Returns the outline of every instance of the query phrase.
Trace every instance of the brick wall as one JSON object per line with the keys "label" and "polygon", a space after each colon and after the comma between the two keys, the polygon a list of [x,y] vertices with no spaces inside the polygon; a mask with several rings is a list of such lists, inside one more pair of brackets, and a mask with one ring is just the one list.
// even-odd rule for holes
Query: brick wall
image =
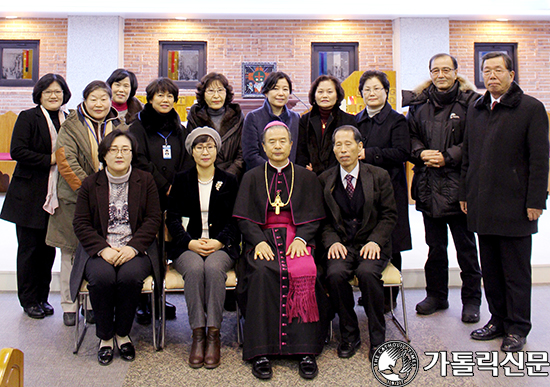
{"label": "brick wall", "polygon": [[450,53],[457,57],[461,73],[467,76],[470,80],[474,81],[474,42],[487,42],[518,43],[518,66],[519,84],[525,92],[542,101],[548,110],[550,109],[550,21],[525,21],[503,22],[461,21],[450,21]]}
{"label": "brick wall", "polygon": [[[143,93],[146,86],[150,81],[158,76],[159,50],[159,40],[207,41],[207,72],[216,71],[224,73],[234,88],[237,98],[241,95],[241,62],[246,61],[276,61],[278,70],[286,72],[293,79],[293,92],[307,103],[307,95],[311,82],[311,42],[359,42],[359,69],[372,69],[389,70],[393,69],[392,56],[393,29],[391,20],[373,21],[345,21],[281,20],[160,20],[126,19],[125,24],[125,66],[137,74],[139,83],[138,93]],[[185,89],[181,95],[192,95],[194,91]],[[305,108],[298,104],[295,110],[299,111]]]}
{"label": "brick wall", "polygon": [[[12,20],[0,19],[0,40],[40,40],[39,53],[40,57],[39,62],[39,77],[51,72],[60,74],[65,77],[66,73],[67,19],[16,19]],[[10,111],[17,112],[35,106],[32,100],[32,87],[0,87],[0,114]]]}

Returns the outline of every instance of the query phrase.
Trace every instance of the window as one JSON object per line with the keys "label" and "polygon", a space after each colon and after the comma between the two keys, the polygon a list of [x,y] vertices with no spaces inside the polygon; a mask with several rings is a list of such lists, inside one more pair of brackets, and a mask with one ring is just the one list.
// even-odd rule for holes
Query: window
{"label": "window", "polygon": [[358,70],[358,43],[312,43],[312,72],[311,77],[312,83],[319,75],[333,75],[341,81],[345,79],[354,71]]}
{"label": "window", "polygon": [[172,80],[182,89],[191,89],[195,88],[197,83],[206,73],[206,42],[188,42],[166,41],[160,41],[159,76],[168,78]]}
{"label": "window", "polygon": [[13,40],[8,41],[4,40],[0,40],[0,63],[2,70],[0,81],[0,86],[15,86],[32,87],[37,82],[38,78],[39,50],[39,41],[23,40],[19,41]]}

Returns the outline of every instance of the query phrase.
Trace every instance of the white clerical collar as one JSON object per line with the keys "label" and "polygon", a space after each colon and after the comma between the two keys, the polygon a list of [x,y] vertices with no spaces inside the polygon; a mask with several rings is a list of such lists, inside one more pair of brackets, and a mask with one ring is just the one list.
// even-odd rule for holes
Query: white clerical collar
{"label": "white clerical collar", "polygon": [[268,161],[270,166],[275,169],[276,169],[278,173],[281,173],[283,169],[287,167],[290,163],[290,162],[287,158],[287,162],[284,166],[280,167],[277,167],[273,165],[270,161]]}
{"label": "white clerical collar", "polygon": [[343,186],[346,187],[347,184],[345,179],[348,174],[352,175],[353,176],[352,183],[355,188],[355,186],[358,178],[359,170],[359,163],[361,162],[357,162],[357,163],[353,170],[348,173],[340,164],[340,173]]}

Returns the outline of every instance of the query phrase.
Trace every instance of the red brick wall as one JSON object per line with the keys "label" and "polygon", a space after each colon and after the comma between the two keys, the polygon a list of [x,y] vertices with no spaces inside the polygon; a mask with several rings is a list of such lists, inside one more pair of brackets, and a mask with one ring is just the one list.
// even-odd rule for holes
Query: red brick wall
{"label": "red brick wall", "polygon": [[[39,53],[40,57],[39,62],[39,77],[51,72],[60,74],[65,77],[66,76],[67,38],[67,19],[18,19],[12,20],[0,19],[0,40],[40,40]],[[10,111],[17,112],[35,106],[32,100],[32,87],[0,87],[0,114]]]}
{"label": "red brick wall", "polygon": [[[125,66],[137,74],[139,83],[139,93],[144,93],[145,86],[153,79],[158,77],[159,40],[207,41],[207,72],[216,71],[224,73],[228,78],[239,99],[241,91],[241,62],[246,61],[276,61],[278,70],[286,72],[293,80],[293,92],[307,103],[307,95],[311,82],[311,42],[359,42],[359,69],[393,70],[392,53],[393,31],[391,21],[350,21],[276,20],[160,20],[126,19],[125,24],[125,51],[124,56]],[[192,95],[194,91],[184,90],[181,95]],[[304,109],[303,105],[297,105],[295,110],[300,111]]]}
{"label": "red brick wall", "polygon": [[518,66],[519,84],[525,92],[542,101],[548,110],[550,106],[550,21],[483,22],[479,21],[450,21],[450,53],[456,57],[459,63],[460,72],[466,75],[470,80],[474,81],[474,42],[487,42],[518,43]]}

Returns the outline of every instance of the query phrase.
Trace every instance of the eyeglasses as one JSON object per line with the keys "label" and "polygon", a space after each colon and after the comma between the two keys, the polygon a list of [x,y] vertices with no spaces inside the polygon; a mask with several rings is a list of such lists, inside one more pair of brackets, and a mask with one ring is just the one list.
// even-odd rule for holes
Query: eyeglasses
{"label": "eyeglasses", "polygon": [[483,76],[489,77],[493,71],[496,76],[499,76],[505,73],[508,70],[501,68],[497,68],[495,69],[484,69],[482,72]]}
{"label": "eyeglasses", "polygon": [[363,91],[363,93],[370,94],[371,92],[372,91],[377,94],[384,90],[385,89],[380,87],[376,87],[372,89],[368,88],[364,88]]}
{"label": "eyeglasses", "polygon": [[63,91],[61,90],[46,90],[42,92],[45,97],[49,97],[53,94],[55,94],[57,96],[61,96],[63,95]]}
{"label": "eyeglasses", "polygon": [[450,74],[450,72],[456,70],[448,67],[445,67],[440,69],[438,68],[431,69],[430,72],[432,76],[436,76],[439,75],[440,72],[446,75]]}
{"label": "eyeglasses", "polygon": [[118,155],[119,152],[121,152],[123,156],[126,156],[130,154],[132,150],[131,148],[127,147],[120,148],[116,147],[110,147],[108,151],[110,155],[114,156]]}
{"label": "eyeglasses", "polygon": [[226,94],[226,90],[224,89],[207,89],[205,92],[206,95],[212,96],[216,94],[220,95],[224,95]]}
{"label": "eyeglasses", "polygon": [[216,146],[214,145],[205,145],[207,146],[200,145],[196,145],[193,149],[199,153],[202,153],[205,149],[209,152],[207,153],[212,153],[216,148]]}

